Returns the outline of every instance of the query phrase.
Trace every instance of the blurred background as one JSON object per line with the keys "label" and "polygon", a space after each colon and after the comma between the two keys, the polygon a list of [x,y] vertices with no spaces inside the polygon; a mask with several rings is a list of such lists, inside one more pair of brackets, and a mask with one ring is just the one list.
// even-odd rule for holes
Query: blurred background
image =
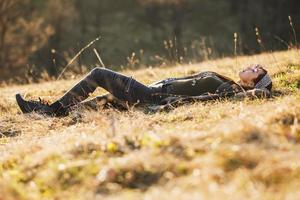
{"label": "blurred background", "polygon": [[23,82],[39,81],[45,77],[56,78],[74,55],[82,48],[95,38],[101,36],[100,40],[96,42],[79,56],[70,68],[72,73],[81,74],[94,67],[98,62],[92,48],[97,49],[107,67],[117,70],[124,68],[134,68],[195,62],[227,56],[255,54],[262,52],[288,49],[298,45],[297,36],[300,32],[300,0],[294,0],[139,0],[36,0],[0,0],[0,82],[8,81]]}

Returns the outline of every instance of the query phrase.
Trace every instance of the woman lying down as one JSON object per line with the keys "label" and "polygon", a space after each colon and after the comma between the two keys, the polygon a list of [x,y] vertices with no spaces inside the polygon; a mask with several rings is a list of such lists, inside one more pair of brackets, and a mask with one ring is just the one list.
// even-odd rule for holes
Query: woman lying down
{"label": "woman lying down", "polygon": [[[39,114],[58,117],[63,116],[67,116],[71,111],[80,107],[97,109],[98,108],[114,107],[120,109],[126,109],[133,106],[145,106],[155,111],[171,106],[176,106],[195,101],[203,101],[234,97],[235,98],[251,97],[266,98],[270,97],[270,93],[272,88],[272,81],[266,70],[260,65],[256,65],[248,67],[239,73],[240,80],[236,82],[229,78],[212,71],[205,71],[189,76],[178,78],[168,78],[151,84],[147,86],[139,82],[132,78],[111,70],[104,68],[95,68],[76,84],[60,98],[51,104],[45,103],[41,101],[30,101],[24,100],[20,94],[16,94],[16,100],[19,107],[23,113],[28,113],[35,112]],[[90,94],[94,92],[97,87],[102,87],[110,93],[93,98],[90,100],[86,100]]]}

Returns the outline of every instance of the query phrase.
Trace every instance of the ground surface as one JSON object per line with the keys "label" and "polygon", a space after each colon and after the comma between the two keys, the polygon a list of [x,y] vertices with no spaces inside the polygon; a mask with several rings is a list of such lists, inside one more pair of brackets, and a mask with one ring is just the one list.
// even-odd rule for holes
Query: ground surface
{"label": "ground surface", "polygon": [[[274,97],[268,100],[227,100],[193,104],[179,107],[171,111],[152,114],[145,114],[143,110],[133,109],[127,112],[120,112],[114,109],[98,111],[78,111],[63,119],[42,117],[35,114],[22,116],[15,103],[14,94],[18,92],[27,93],[27,98],[42,98],[51,101],[63,94],[77,80],[51,82],[20,86],[0,87],[0,199],[164,199],[300,199],[300,161],[299,157],[300,143],[300,51],[288,51],[234,59],[227,58],[190,65],[158,68],[124,72],[145,83],[149,83],[168,77],[177,77],[195,73],[199,71],[212,70],[236,79],[237,73],[243,65],[254,63],[264,64],[274,79]],[[105,92],[99,89],[98,93]]]}

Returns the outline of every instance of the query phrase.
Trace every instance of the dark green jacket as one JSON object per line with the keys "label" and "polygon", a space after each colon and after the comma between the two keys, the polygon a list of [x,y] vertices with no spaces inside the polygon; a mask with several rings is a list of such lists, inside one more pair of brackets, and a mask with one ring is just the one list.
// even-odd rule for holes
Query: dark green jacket
{"label": "dark green jacket", "polygon": [[149,85],[151,87],[161,87],[165,88],[166,93],[160,93],[155,95],[163,96],[161,101],[156,105],[148,107],[154,111],[165,109],[168,109],[172,107],[191,102],[199,101],[203,101],[214,100],[222,98],[231,97],[236,99],[251,98],[263,98],[270,97],[270,92],[266,89],[267,90],[260,89],[256,89],[245,91],[240,85],[236,83],[231,79],[213,72],[207,71],[209,72],[201,72],[197,74],[190,76],[179,78],[171,78],[160,81]]}
{"label": "dark green jacket", "polygon": [[158,88],[162,88],[162,93],[156,95],[162,95],[165,97],[177,96],[178,97],[200,97],[198,96],[217,94],[222,96],[226,95],[227,96],[234,95],[234,94],[242,91],[242,88],[232,80],[228,78],[213,72],[207,71],[209,72],[201,72],[195,75],[178,78],[169,78],[149,85],[149,87]]}

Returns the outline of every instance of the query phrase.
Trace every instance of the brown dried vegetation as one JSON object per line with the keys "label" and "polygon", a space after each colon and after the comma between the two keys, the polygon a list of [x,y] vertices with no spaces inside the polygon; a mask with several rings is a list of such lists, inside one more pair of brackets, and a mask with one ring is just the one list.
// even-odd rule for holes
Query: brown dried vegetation
{"label": "brown dried vegetation", "polygon": [[[267,100],[261,99],[237,101],[232,100],[216,101],[205,103],[196,103],[179,107],[167,113],[146,114],[141,110],[137,109],[121,112],[112,109],[97,111],[84,111],[80,113],[74,112],[68,117],[60,119],[48,118],[34,114],[22,115],[15,104],[13,95],[20,90],[31,98],[41,97],[52,101],[61,95],[74,81],[60,81],[22,86],[0,87],[2,98],[0,102],[0,199],[203,199],[295,199],[299,198],[300,172],[299,152],[300,130],[300,95],[299,91],[300,69],[299,51],[290,51],[246,57],[238,57],[239,64],[258,62],[266,66],[274,81],[275,96]],[[147,83],[167,77],[187,75],[202,70],[212,70],[235,78],[239,69],[234,68],[236,59],[225,58],[192,65],[168,67],[124,72],[130,74],[142,82]],[[277,62],[271,59],[275,55]],[[96,92],[102,93],[103,89]]]}

